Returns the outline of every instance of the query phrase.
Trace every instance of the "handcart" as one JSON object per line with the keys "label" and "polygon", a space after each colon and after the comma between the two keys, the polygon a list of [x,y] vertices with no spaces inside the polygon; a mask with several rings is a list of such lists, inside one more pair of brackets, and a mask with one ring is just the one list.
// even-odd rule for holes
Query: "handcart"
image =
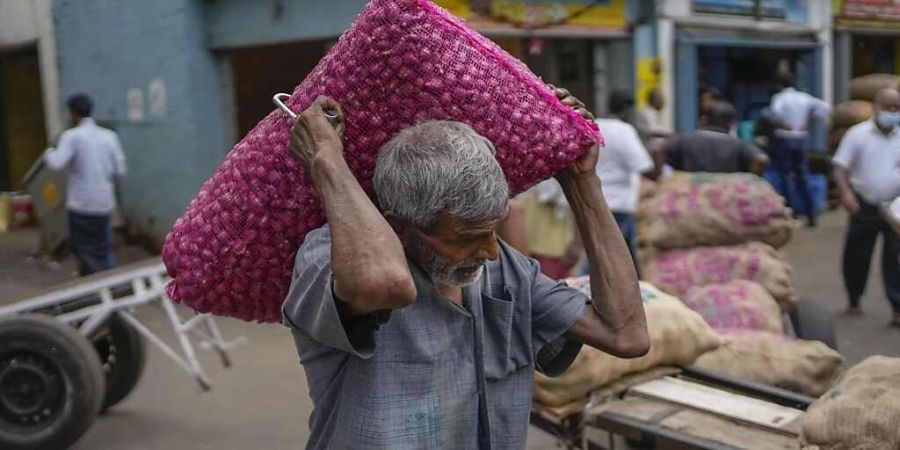
{"label": "handcart", "polygon": [[[146,340],[151,343],[192,376],[203,390],[209,390],[211,385],[196,356],[195,343],[218,354],[224,367],[230,367],[228,351],[242,339],[224,340],[213,318],[203,314],[184,319],[165,293],[166,271],[159,257],[150,259],[73,280],[39,295],[0,307],[0,449],[64,449],[76,441],[92,424],[97,414],[123,400],[138,383],[146,358]],[[175,333],[180,351],[169,345],[140,321],[134,314],[136,307],[150,305],[160,307]]]}
{"label": "handcart", "polygon": [[804,395],[695,368],[678,369],[665,367],[626,377],[594,392],[584,402],[561,408],[548,408],[536,405],[532,408],[531,423],[556,437],[559,443],[570,449],[596,450],[651,449],[728,450],[741,449],[798,449],[799,420],[814,399]]}

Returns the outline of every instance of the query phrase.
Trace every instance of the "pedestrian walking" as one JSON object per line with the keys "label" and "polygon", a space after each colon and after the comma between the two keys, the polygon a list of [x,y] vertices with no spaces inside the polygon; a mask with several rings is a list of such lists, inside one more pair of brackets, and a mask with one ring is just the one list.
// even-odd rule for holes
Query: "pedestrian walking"
{"label": "pedestrian walking", "polygon": [[[360,186],[344,161],[340,133],[325,119],[323,108],[338,110],[338,124],[343,120],[339,104],[322,96],[295,123],[290,144],[321,198],[329,224],[309,233],[298,252],[292,284],[283,306],[285,322],[291,327],[313,401],[308,448],[434,448],[525,448],[535,370],[555,376],[567,368],[584,343],[620,357],[639,357],[649,350],[649,340],[637,277],[623,241],[603,196],[595,168],[599,150],[595,147],[558,175],[592,264],[592,300],[575,289],[541,274],[537,264],[495,237],[496,227],[508,213],[508,186],[489,142],[465,123],[429,120],[399,132],[379,152],[372,181],[378,208]],[[556,95],[587,118],[591,114],[563,89]]]}
{"label": "pedestrian walking", "polygon": [[[773,96],[770,107],[779,124],[773,133],[773,141],[769,147],[771,162],[785,189],[789,189],[791,178],[800,196],[809,226],[813,228],[816,224],[816,219],[812,195],[807,183],[807,154],[809,143],[808,128],[813,118],[824,119],[830,115],[832,108],[828,103],[809,94],[796,89],[794,77],[791,73],[783,71],[776,76],[776,88],[778,92]],[[786,195],[789,205],[795,208],[799,205],[790,205],[791,196]]]}
{"label": "pedestrian walking", "polygon": [[900,237],[880,213],[879,206],[900,196],[900,90],[893,88],[880,90],[874,101],[875,117],[850,128],[843,137],[833,160],[835,179],[840,191],[842,205],[850,215],[843,255],[843,274],[849,302],[847,312],[851,314],[861,314],[860,299],[866,288],[872,256],[877,238],[881,235],[883,242],[881,266],[884,287],[893,310],[891,324],[900,328]]}
{"label": "pedestrian walking", "polygon": [[68,227],[71,246],[79,264],[79,273],[83,276],[110,268],[113,261],[111,254],[111,215],[115,205],[115,180],[126,175],[126,163],[118,136],[114,131],[99,126],[91,116],[93,101],[86,94],[75,94],[67,99],[72,128],[62,133],[55,148],[49,148],[43,155],[44,163],[52,170],[68,169],[67,193]]}

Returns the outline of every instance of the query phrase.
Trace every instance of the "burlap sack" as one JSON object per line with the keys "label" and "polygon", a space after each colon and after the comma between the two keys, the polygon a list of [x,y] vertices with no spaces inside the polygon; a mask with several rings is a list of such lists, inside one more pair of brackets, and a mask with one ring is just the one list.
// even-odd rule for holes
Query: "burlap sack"
{"label": "burlap sack", "polygon": [[872,356],[847,371],[836,386],[809,407],[801,422],[801,444],[824,450],[862,449],[873,450],[900,450],[900,359],[881,356]]}
{"label": "burlap sack", "polygon": [[700,314],[709,325],[718,331],[739,330],[747,330],[766,331],[779,334],[783,333],[782,310],[772,296],[761,286],[754,282],[743,280],[734,280],[724,283],[691,288],[682,299],[685,304],[694,311]]}
{"label": "burlap sack", "polygon": [[729,247],[703,247],[665,251],[657,253],[644,267],[645,279],[665,292],[683,298],[692,287],[698,287],[740,279],[756,282],[767,290],[784,310],[789,309],[796,299],[793,270],[783,253],[763,243],[753,242]]}
{"label": "burlap sack", "polygon": [[861,100],[851,100],[839,103],[835,106],[832,118],[832,126],[847,128],[864,121],[872,118],[874,114],[873,102]]}
{"label": "burlap sack", "polygon": [[713,246],[730,245],[754,241],[764,242],[776,247],[782,246],[790,239],[795,223],[790,209],[786,207],[784,199],[764,179],[748,174],[677,173],[660,182],[658,194],[653,198],[648,221],[648,238],[653,245],[660,248],[689,248],[699,246]]}
{"label": "burlap sack", "polygon": [[841,355],[821,342],[798,340],[787,336],[761,331],[739,330],[722,334],[726,341],[724,345],[717,349],[702,355],[695,361],[694,366],[712,370],[732,376],[775,386],[814,396],[819,396],[832,386],[842,360]]}
{"label": "burlap sack", "polygon": [[585,345],[569,369],[559,377],[550,378],[536,372],[533,398],[544,405],[560,406],[585,397],[593,390],[630,373],[638,372],[662,365],[689,365],[699,355],[719,346],[721,341],[717,333],[710,328],[697,313],[693,312],[677,299],[661,292],[648,283],[640,283],[651,341],[651,348],[648,354],[640,358],[630,359],[617,358]]}
{"label": "burlap sack", "polygon": [[892,74],[872,74],[855,78],[850,81],[850,93],[851,99],[856,100],[873,101],[875,96],[879,90],[888,87],[892,87],[897,88],[900,84],[900,76]]}

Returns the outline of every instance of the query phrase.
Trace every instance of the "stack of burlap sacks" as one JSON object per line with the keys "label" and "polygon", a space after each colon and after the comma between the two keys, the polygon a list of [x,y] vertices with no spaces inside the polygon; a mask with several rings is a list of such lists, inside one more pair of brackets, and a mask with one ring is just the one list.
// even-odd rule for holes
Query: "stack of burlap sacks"
{"label": "stack of burlap sacks", "polygon": [[[659,366],[699,366],[734,376],[795,390],[811,395],[820,395],[832,385],[842,360],[838,353],[819,342],[795,340],[783,334],[782,311],[791,307],[796,299],[792,269],[778,248],[789,241],[795,222],[783,199],[760,177],[741,174],[698,174],[676,173],[643,193],[639,227],[645,281],[641,286],[651,344],[649,355],[626,361],[585,346],[567,372],[555,379],[536,374],[534,400],[541,405],[557,407],[584,400],[588,393],[626,375]],[[589,295],[587,277],[568,281]]]}
{"label": "stack of burlap sacks", "polygon": [[850,83],[850,96],[851,100],[840,103],[835,106],[829,138],[829,148],[836,149],[840,140],[849,128],[873,117],[874,113],[872,102],[878,91],[886,87],[900,87],[900,76],[892,74],[872,74],[852,79]]}
{"label": "stack of burlap sacks", "polygon": [[693,365],[818,397],[830,387],[837,375],[842,359],[839,354],[821,342],[799,340],[784,335],[782,313],[791,309],[796,301],[793,270],[780,248],[789,241],[796,223],[783,200],[764,179],[748,174],[678,173],[661,181],[654,196],[644,200],[640,227],[644,227],[645,279],[667,293],[677,296],[725,339],[723,346],[699,357]]}

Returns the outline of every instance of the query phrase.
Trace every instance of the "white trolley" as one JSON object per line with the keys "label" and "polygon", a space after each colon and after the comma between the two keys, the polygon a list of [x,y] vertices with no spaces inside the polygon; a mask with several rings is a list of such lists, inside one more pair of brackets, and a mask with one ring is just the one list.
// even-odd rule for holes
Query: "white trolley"
{"label": "white trolley", "polygon": [[[196,356],[195,343],[218,354],[225,368],[230,366],[228,351],[242,339],[224,340],[213,318],[201,313],[184,320],[165,292],[167,278],[164,265],[158,257],[145,260],[68,282],[39,295],[0,307],[0,449],[63,449],[74,443],[92,424],[96,415],[124,399],[138,382],[146,360],[146,340],[151,343],[192,376],[203,390],[210,390],[211,384]],[[174,331],[178,344],[174,349],[133,315],[136,307],[151,305],[160,307]]]}

